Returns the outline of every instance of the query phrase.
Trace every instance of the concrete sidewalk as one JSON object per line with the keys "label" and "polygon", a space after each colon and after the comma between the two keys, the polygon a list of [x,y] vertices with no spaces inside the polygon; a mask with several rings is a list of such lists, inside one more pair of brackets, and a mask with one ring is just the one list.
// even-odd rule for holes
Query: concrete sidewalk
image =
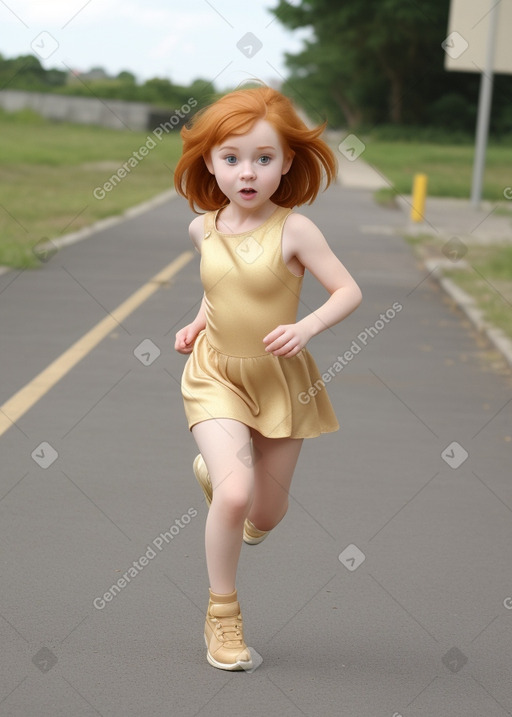
{"label": "concrete sidewalk", "polygon": [[[512,367],[512,341],[505,332],[489,323],[473,297],[463,290],[453,280],[443,276],[443,269],[453,270],[455,260],[459,267],[468,267],[468,260],[457,256],[461,250],[471,256],[471,247],[493,244],[507,244],[512,242],[512,212],[507,209],[506,203],[482,201],[478,207],[474,207],[469,200],[437,197],[427,197],[422,221],[413,221],[411,217],[412,195],[398,195],[395,199],[400,218],[379,226],[361,226],[363,231],[411,237],[429,235],[439,244],[439,250],[424,253],[424,266],[439,282],[444,291],[464,312],[476,328],[485,335],[492,344],[504,357],[510,367]],[[393,186],[390,181],[360,157],[352,161],[349,154],[339,157],[339,181],[342,187],[372,191]],[[508,186],[504,191],[504,202],[512,198],[512,189]],[[455,248],[455,255],[450,254]]]}
{"label": "concrete sidewalk", "polygon": [[[399,226],[399,230],[404,233],[420,233],[431,234],[440,239],[448,240],[455,236],[470,243],[512,242],[512,187],[504,187],[503,201],[499,202],[482,201],[478,207],[473,207],[469,199],[462,199],[437,197],[427,196],[424,218],[422,222],[413,222],[410,218],[412,203],[412,194],[397,196],[398,204],[404,215],[404,220]],[[373,191],[393,187],[392,182],[373,166],[369,164],[360,156],[353,160],[350,159],[351,155],[344,156],[337,151],[339,166],[339,182],[343,188]],[[337,149],[335,143],[332,148]]]}
{"label": "concrete sidewalk", "polygon": [[467,244],[484,244],[507,242],[512,242],[512,212],[502,213],[502,205],[497,202],[482,202],[478,208],[473,207],[469,200],[435,197],[427,197],[424,218],[422,222],[414,223],[409,219],[412,203],[412,196],[398,197],[399,205],[409,221],[403,225],[403,232],[430,234],[439,239],[446,240],[457,237]]}
{"label": "concrete sidewalk", "polygon": [[[0,453],[3,468],[0,491],[2,562],[0,716],[140,717],[259,714],[282,717],[356,715],[363,717],[438,715],[501,717],[512,712],[509,666],[512,629],[510,464],[512,381],[489,346],[439,288],[396,232],[404,216],[375,205],[371,191],[334,186],[303,212],[314,220],[363,288],[363,304],[348,320],[315,338],[309,347],[322,373],[332,367],[335,377],[327,387],[342,427],[338,433],[306,442],[292,487],[289,514],[261,546],[243,546],[238,583],[248,642],[264,659],[254,673],[225,673],[207,665],[202,633],[208,586],[204,557],[203,534],[206,506],[190,469],[196,450],[185,423],[179,385],[185,358],[172,351],[174,333],[194,316],[201,296],[197,257],[166,283],[91,352],[1,438]],[[191,217],[186,202],[176,199],[59,252],[37,272],[11,272],[0,277],[2,403],[174,258],[190,248],[185,229]],[[300,316],[324,302],[326,292],[309,276],[304,285]]]}

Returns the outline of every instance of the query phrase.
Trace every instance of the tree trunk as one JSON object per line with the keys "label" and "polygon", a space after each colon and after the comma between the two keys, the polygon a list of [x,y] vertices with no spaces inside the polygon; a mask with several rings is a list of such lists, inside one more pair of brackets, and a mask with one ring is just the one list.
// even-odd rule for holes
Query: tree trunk
{"label": "tree trunk", "polygon": [[391,83],[389,95],[389,113],[390,119],[393,124],[399,124],[402,122],[403,114],[403,100],[402,81],[402,77],[397,75],[396,73],[391,73],[390,79]]}
{"label": "tree trunk", "polygon": [[403,116],[403,75],[388,63],[385,52],[381,51],[378,56],[382,69],[390,84],[388,99],[389,104],[388,113],[391,123],[396,124],[400,124]]}
{"label": "tree trunk", "polygon": [[361,112],[358,108],[354,108],[348,100],[339,89],[334,89],[332,93],[333,98],[343,113],[347,122],[348,128],[356,127],[361,121]]}

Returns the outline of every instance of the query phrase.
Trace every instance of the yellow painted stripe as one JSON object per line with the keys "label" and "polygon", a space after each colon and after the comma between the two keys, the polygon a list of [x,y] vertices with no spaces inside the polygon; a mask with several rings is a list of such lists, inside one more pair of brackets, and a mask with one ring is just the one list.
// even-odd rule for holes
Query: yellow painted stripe
{"label": "yellow painted stripe", "polygon": [[126,318],[156,292],[162,283],[168,281],[180,271],[193,257],[193,252],[188,251],[181,254],[177,258],[140,288],[82,337],[0,407],[0,437],[30,409],[79,362],[99,344],[102,340]]}

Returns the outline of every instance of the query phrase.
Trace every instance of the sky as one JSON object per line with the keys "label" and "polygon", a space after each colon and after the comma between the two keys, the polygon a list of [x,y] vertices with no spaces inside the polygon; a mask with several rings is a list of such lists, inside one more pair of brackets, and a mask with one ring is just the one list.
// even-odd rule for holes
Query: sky
{"label": "sky", "polygon": [[[154,0],[147,2],[140,0],[0,0],[0,53],[7,58],[30,54],[36,55],[46,69],[53,68],[86,71],[95,66],[103,67],[111,76],[128,69],[141,82],[153,77],[166,77],[176,84],[186,85],[198,78],[214,81],[216,88],[220,90],[237,86],[255,77],[269,84],[283,80],[287,74],[284,58],[285,52],[296,53],[301,49],[303,39],[309,36],[309,30],[288,31],[274,18],[268,9],[278,4],[276,0],[249,3],[226,0]],[[293,5],[298,0],[287,0]]]}

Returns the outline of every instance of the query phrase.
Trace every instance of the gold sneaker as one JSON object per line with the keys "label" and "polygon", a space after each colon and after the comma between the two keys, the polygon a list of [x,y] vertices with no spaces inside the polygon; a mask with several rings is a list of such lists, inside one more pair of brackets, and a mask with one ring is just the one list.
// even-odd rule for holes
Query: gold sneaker
{"label": "gold sneaker", "polygon": [[194,460],[193,467],[194,474],[202,489],[206,499],[208,507],[210,506],[213,494],[213,488],[210,479],[207,467],[201,454],[198,454]]}
{"label": "gold sneaker", "polygon": [[251,545],[255,545],[261,543],[268,535],[271,531],[263,531],[256,528],[247,518],[244,523],[243,537],[244,543]]}
{"label": "gold sneaker", "polygon": [[[213,489],[205,462],[201,454],[198,454],[194,460],[193,465],[193,471],[204,493],[208,506],[212,503]],[[257,528],[247,518],[244,523],[243,539],[246,544],[253,545],[259,544],[266,538],[270,531],[262,531]]]}
{"label": "gold sneaker", "polygon": [[253,665],[251,654],[244,640],[242,618],[236,590],[232,593],[225,595],[216,594],[209,590],[210,596],[205,624],[204,635],[207,651],[207,659],[210,664],[217,668],[231,671],[252,669]]}

